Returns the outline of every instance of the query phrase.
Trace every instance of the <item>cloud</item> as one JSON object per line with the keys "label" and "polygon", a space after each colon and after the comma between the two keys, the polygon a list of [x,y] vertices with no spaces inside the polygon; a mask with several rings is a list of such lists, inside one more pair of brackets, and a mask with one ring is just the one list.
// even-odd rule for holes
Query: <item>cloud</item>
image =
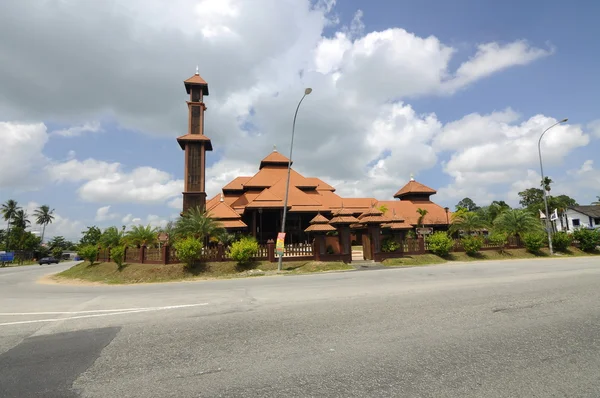
{"label": "cloud", "polygon": [[110,210],[111,206],[109,204],[108,206],[104,206],[97,209],[96,214],[95,221],[101,222],[110,220],[115,219],[119,217],[119,215],[115,213],[111,213]]}
{"label": "cloud", "polygon": [[175,179],[170,174],[152,167],[137,167],[129,172],[123,171],[120,163],[110,163],[93,159],[87,159],[83,161],[73,159],[66,162],[51,164],[47,169],[50,176],[56,182],[84,182],[77,191],[80,198],[85,201],[107,203],[134,203],[149,204],[162,203],[175,196],[179,195],[183,188],[183,181]]}
{"label": "cloud", "polygon": [[590,122],[586,127],[590,130],[590,131],[594,137],[599,138],[600,138],[600,119]]}
{"label": "cloud", "polygon": [[34,188],[40,181],[36,177],[36,171],[48,161],[42,151],[48,139],[46,126],[42,123],[30,123],[0,122],[0,188],[5,189],[23,189]]}
{"label": "cloud", "polygon": [[95,133],[103,131],[99,122],[92,122],[90,123],[85,123],[81,125],[74,126],[64,129],[52,131],[51,135],[55,135],[65,137],[73,137],[80,136],[84,133]]}
{"label": "cloud", "polygon": [[[52,223],[47,225],[45,232],[44,241],[46,242],[56,236],[62,236],[66,239],[77,243],[81,237],[81,233],[85,228],[83,224],[78,220],[74,220],[64,216],[57,209],[53,214],[55,218]],[[40,207],[39,203],[32,201],[23,206],[29,216],[31,223],[30,230],[40,234],[41,237],[42,226],[35,224],[34,211]]]}

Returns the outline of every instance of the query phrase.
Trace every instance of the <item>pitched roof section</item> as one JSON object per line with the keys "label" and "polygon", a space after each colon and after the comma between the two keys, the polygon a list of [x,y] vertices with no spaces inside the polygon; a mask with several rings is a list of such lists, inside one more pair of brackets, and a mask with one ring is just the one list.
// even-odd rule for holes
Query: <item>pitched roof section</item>
{"label": "pitched roof section", "polygon": [[218,202],[218,204],[214,206],[210,209],[210,213],[212,218],[221,219],[221,220],[228,219],[241,219],[240,215],[236,212],[228,205],[224,202]]}
{"label": "pitched roof section", "polygon": [[587,216],[595,218],[600,217],[600,205],[584,205],[582,206],[577,206],[569,207],[569,208],[574,210]]}
{"label": "pitched roof section", "polygon": [[321,224],[328,223],[329,221],[328,219],[319,213],[308,223],[313,224]]}
{"label": "pitched roof section", "polygon": [[[283,155],[275,150],[274,149],[271,153],[261,160],[261,162],[259,168],[260,169],[268,165],[272,165],[283,166],[287,167],[289,162],[290,162],[288,158]],[[290,163],[293,164],[293,162]]]}
{"label": "pitched roof section", "polygon": [[320,179],[315,177],[307,177],[306,179],[311,185],[316,187],[316,190],[321,191],[329,191],[333,192],[336,190],[332,186],[326,183]]}
{"label": "pitched roof section", "polygon": [[425,226],[438,225],[448,225],[452,215],[451,212],[446,213],[445,209],[437,204],[432,202],[418,202],[414,203],[410,201],[396,200],[391,201],[380,201],[376,204],[377,208],[384,204],[388,209],[384,215],[391,219],[394,211],[405,219],[405,223],[412,225],[417,225],[420,216],[417,212],[418,208],[426,209],[428,212],[423,221]]}
{"label": "pitched roof section", "polygon": [[394,195],[395,198],[400,198],[407,195],[412,194],[436,194],[437,191],[422,184],[416,181],[411,180]]}
{"label": "pitched roof section", "polygon": [[274,207],[283,207],[283,202],[282,198],[272,192],[271,189],[264,189],[256,198],[246,205],[247,208],[253,208]]}
{"label": "pitched roof section", "polygon": [[384,214],[378,209],[373,206],[366,211],[361,214],[358,218],[360,221],[360,223],[374,224],[377,223],[384,223],[390,220],[382,215]]}
{"label": "pitched roof section", "polygon": [[252,177],[246,177],[248,176],[244,177],[237,177],[232,181],[223,187],[223,191],[230,190],[243,190],[243,184],[249,181]]}
{"label": "pitched roof section", "polygon": [[207,82],[196,72],[196,74],[189,78],[184,81],[184,83],[187,93],[190,94],[191,88],[193,86],[200,86],[202,87],[203,95],[209,95],[208,86]]}

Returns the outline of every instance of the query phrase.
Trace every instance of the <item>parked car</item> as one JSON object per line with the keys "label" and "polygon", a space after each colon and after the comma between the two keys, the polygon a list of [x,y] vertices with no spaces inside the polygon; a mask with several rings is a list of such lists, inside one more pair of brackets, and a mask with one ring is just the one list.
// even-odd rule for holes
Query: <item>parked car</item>
{"label": "parked car", "polygon": [[45,257],[43,258],[42,258],[38,261],[39,265],[47,264],[51,264],[53,263],[58,264],[59,262],[59,260],[53,257]]}

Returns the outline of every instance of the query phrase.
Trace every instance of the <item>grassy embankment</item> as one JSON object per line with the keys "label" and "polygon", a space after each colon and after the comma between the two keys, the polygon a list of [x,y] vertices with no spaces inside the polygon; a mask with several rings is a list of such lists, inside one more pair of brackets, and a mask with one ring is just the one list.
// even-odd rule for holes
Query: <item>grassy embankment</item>
{"label": "grassy embankment", "polygon": [[[192,268],[188,268],[183,264],[155,265],[147,264],[127,264],[120,271],[114,263],[96,263],[92,265],[87,262],[83,262],[54,276],[57,281],[68,279],[113,284],[149,283],[206,279],[233,278],[277,274],[277,263],[265,262],[256,262],[247,266],[239,266],[234,262],[224,262],[204,263]],[[346,270],[353,269],[352,265],[336,262],[296,261],[296,262],[283,262],[283,274],[302,274],[318,272]]]}
{"label": "grassy embankment", "polygon": [[[530,259],[541,258],[551,258],[547,249],[543,249],[537,254],[530,253],[524,249],[511,249],[501,253],[495,250],[480,251],[477,255],[471,256],[463,252],[458,252],[452,253],[447,257],[443,258],[432,254],[414,255],[396,259],[387,259],[382,263],[387,266],[403,266],[407,267],[458,262],[492,260]],[[584,252],[572,246],[567,253],[557,253],[553,258],[566,258],[586,256],[600,256],[599,252],[591,253]]]}

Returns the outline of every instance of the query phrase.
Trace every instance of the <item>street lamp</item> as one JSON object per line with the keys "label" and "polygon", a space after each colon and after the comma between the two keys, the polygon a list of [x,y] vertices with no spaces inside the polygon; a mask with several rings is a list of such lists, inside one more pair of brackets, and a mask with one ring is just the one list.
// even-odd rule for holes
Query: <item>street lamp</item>
{"label": "street lamp", "polygon": [[[306,88],[303,96],[299,102],[296,109],[294,116],[292,130],[291,142],[290,147],[290,152],[288,165],[286,186],[282,220],[281,231],[283,233],[285,232],[285,228],[286,220],[289,189],[291,169],[292,158],[294,137],[296,120],[299,108],[304,98],[312,92],[312,88]],[[281,271],[282,269],[283,249],[279,254],[278,265],[278,271]],[[284,246],[285,249],[285,243]]]}
{"label": "street lamp", "polygon": [[547,197],[547,192],[545,188],[544,181],[544,176],[542,159],[541,148],[541,142],[543,137],[547,131],[559,124],[567,122],[569,120],[566,118],[549,127],[542,133],[539,139],[538,143],[538,147],[540,166],[543,194],[544,203],[545,207],[546,215],[545,221],[549,247],[550,255],[553,255],[553,248],[552,243],[551,230],[549,222],[549,211]]}

